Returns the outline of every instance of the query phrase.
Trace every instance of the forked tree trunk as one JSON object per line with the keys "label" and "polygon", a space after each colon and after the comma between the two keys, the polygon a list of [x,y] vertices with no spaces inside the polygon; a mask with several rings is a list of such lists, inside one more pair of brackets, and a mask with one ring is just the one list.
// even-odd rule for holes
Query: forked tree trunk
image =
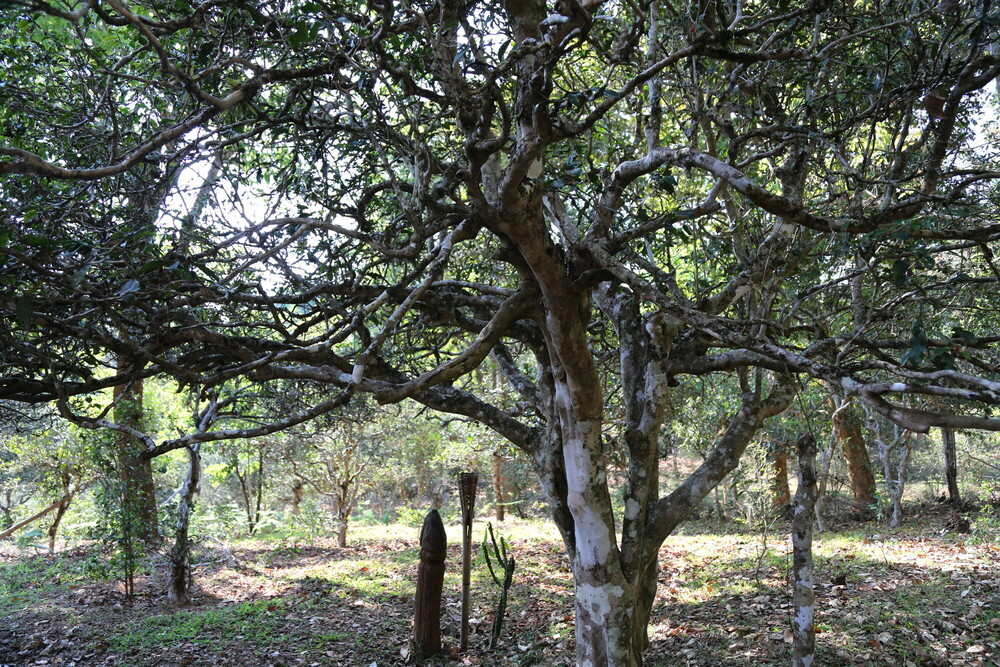
{"label": "forked tree trunk", "polygon": [[255,533],[261,519],[262,501],[264,490],[264,453],[262,447],[258,442],[257,449],[257,467],[256,472],[249,469],[239,470],[239,454],[235,454],[235,473],[239,482],[247,522],[248,532],[251,536]]}
{"label": "forked tree trunk", "polygon": [[[885,424],[870,412],[868,425],[869,429],[875,436],[880,459],[882,463],[885,491],[891,503],[891,516],[889,526],[893,528],[897,527],[901,524],[902,516],[902,498],[905,488],[908,463],[911,452],[910,439],[912,435],[912,431],[905,430],[897,425],[892,426],[893,435],[891,440],[886,438],[883,429]],[[892,453],[897,452],[896,462],[893,466]]]}
{"label": "forked tree trunk", "polygon": [[[601,438],[602,402],[595,373],[589,378],[581,372],[588,367],[588,357],[573,366],[572,372],[561,364],[571,357],[566,349],[560,362],[552,361],[553,372],[540,385],[556,421],[549,426],[535,455],[536,466],[572,562],[575,588],[576,664],[597,667],[633,667],[642,664],[642,654],[648,644],[648,623],[656,592],[659,547],[670,533],[738,464],[743,452],[767,418],[785,409],[795,392],[791,383],[779,383],[766,399],[752,390],[744,394],[742,407],[731,419],[700,467],[669,496],[660,499],[657,442],[665,408],[668,377],[661,364],[664,358],[655,346],[671,336],[667,321],[646,322],[631,299],[618,299],[602,305],[618,325],[622,351],[623,395],[627,396],[625,444],[630,452],[619,546]],[[568,342],[564,346],[581,351],[585,345]]]}
{"label": "forked tree trunk", "polygon": [[71,504],[75,493],[72,489],[71,481],[68,474],[64,474],[62,478],[64,495],[63,499],[56,509],[56,514],[48,530],[48,547],[50,552],[55,552],[55,547],[57,534],[60,524]]}
{"label": "forked tree trunk", "polygon": [[170,556],[170,572],[168,584],[168,601],[175,605],[180,606],[187,604],[189,600],[190,564],[190,545],[189,534],[190,516],[194,508],[194,498],[198,491],[201,467],[199,444],[187,447],[189,458],[189,469],[180,496],[175,543]]}
{"label": "forked tree trunk", "polygon": [[955,506],[961,504],[961,498],[958,483],[957,456],[955,434],[953,429],[949,427],[942,427],[942,436],[945,470],[945,475],[948,492],[948,501]]}

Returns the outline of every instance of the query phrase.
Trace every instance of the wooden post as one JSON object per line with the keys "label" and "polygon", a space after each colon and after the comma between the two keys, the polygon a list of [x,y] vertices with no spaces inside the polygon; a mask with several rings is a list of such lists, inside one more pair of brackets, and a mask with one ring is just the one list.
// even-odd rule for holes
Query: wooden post
{"label": "wooden post", "polygon": [[471,581],[472,527],[478,477],[477,473],[459,473],[459,492],[462,512],[463,532],[462,610],[460,641],[460,651],[466,651],[468,647],[468,630],[470,610],[470,589]]}
{"label": "wooden post", "polygon": [[815,603],[812,548],[812,535],[817,493],[817,477],[815,467],[816,445],[814,438],[808,434],[800,437],[796,444],[798,452],[798,488],[794,499],[792,525],[793,561],[793,599],[795,611],[793,633],[793,667],[811,667],[815,654]]}
{"label": "wooden post", "polygon": [[440,515],[436,509],[432,509],[426,516],[420,535],[421,548],[416,591],[412,655],[415,660],[421,660],[441,653],[441,637],[440,622],[447,541],[444,526]]}

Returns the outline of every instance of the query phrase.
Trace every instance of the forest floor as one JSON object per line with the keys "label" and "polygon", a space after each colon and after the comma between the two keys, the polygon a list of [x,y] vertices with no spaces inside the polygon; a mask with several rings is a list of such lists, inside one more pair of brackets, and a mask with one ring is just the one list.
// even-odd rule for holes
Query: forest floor
{"label": "forest floor", "polygon": [[[0,665],[187,665],[297,666],[340,665],[375,667],[406,664],[419,548],[416,528],[397,526],[353,529],[349,548],[339,549],[332,540],[238,541],[228,545],[207,544],[198,549],[194,604],[184,609],[171,609],[162,592],[162,577],[143,574],[137,579],[135,598],[126,599],[112,573],[114,562],[94,545],[79,545],[53,555],[0,546]],[[925,507],[902,531],[890,532],[878,524],[845,524],[815,539],[818,665],[1000,665],[1000,518],[984,510],[974,521],[972,535],[943,531],[947,516],[939,507]],[[646,665],[784,665],[790,663],[790,545],[779,524],[766,531],[720,531],[717,525],[693,524],[662,546],[659,590]],[[572,665],[572,587],[568,564],[554,530],[547,523],[514,521],[501,525],[518,563],[499,649],[486,650],[497,594],[480,556],[474,564],[470,650],[457,651],[460,611],[460,528],[450,525],[443,627],[447,655],[435,665]],[[162,570],[163,562],[155,557],[143,562],[143,570]],[[475,528],[481,536],[485,520]]]}

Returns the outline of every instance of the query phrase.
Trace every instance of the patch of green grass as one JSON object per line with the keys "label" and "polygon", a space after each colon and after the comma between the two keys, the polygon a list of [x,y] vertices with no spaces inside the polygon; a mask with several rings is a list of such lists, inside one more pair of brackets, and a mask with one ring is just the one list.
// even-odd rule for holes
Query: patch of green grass
{"label": "patch of green grass", "polygon": [[13,612],[37,605],[49,593],[91,581],[93,576],[77,562],[57,556],[41,555],[20,560],[14,563],[0,565],[0,614]]}
{"label": "patch of green grass", "polygon": [[211,649],[215,647],[223,651],[227,641],[240,641],[262,649],[286,643],[290,639],[284,631],[285,624],[281,618],[284,606],[281,601],[260,600],[231,606],[189,611],[180,611],[147,617],[130,625],[108,639],[109,644],[116,650],[128,653],[153,645],[169,645],[180,642],[188,642]]}
{"label": "patch of green grass", "polygon": [[355,559],[348,558],[330,562],[312,569],[308,577],[310,584],[316,588],[318,584],[325,583],[328,590],[345,596],[356,597],[369,597],[376,601],[399,596],[412,596],[414,591],[414,583],[408,575],[406,567],[416,562],[417,555],[413,554],[398,561],[399,555],[388,559],[380,559],[363,557]]}

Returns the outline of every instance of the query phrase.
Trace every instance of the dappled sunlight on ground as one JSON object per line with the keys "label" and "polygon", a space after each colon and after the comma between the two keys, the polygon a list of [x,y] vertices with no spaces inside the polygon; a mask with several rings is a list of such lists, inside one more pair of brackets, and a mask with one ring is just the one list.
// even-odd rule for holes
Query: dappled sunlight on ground
{"label": "dappled sunlight on ground", "polygon": [[[94,581],[95,544],[53,556],[31,554],[5,546],[0,552],[0,613],[9,613],[0,624],[0,650],[17,657],[13,664],[145,665],[402,665],[410,636],[419,544],[412,526],[353,530],[348,548],[338,548],[334,539],[268,541],[244,539],[228,545],[204,545],[196,552],[194,603],[183,611],[168,606],[162,591],[162,555],[144,562],[135,600],[126,600],[116,580]],[[1000,548],[992,542],[915,528],[895,534],[868,532],[832,533],[816,537],[818,662],[824,665],[992,665],[1000,658]],[[785,665],[791,659],[788,630],[793,612],[788,582],[791,563],[789,540],[776,529],[765,533],[687,534],[670,537],[660,551],[661,567],[651,626],[647,665]],[[442,626],[448,665],[549,666],[573,664],[572,576],[556,530],[547,522],[508,522],[501,527],[518,562],[500,647],[492,653],[486,649],[499,589],[490,581],[479,555],[474,563],[470,651],[460,655],[456,651],[460,615],[461,559],[458,530],[450,530]]]}

